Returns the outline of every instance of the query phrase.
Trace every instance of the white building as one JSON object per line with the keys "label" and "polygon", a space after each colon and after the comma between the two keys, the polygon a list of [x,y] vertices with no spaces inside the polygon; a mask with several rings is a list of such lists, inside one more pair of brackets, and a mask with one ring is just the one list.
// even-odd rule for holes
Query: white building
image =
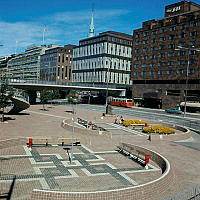
{"label": "white building", "polygon": [[97,36],[84,39],[79,41],[79,46],[74,48],[73,57],[73,69],[72,74],[73,82],[97,83],[101,84],[106,82],[116,84],[120,84],[131,85],[130,75],[130,71],[132,48],[132,36],[127,34],[111,31],[101,33]]}

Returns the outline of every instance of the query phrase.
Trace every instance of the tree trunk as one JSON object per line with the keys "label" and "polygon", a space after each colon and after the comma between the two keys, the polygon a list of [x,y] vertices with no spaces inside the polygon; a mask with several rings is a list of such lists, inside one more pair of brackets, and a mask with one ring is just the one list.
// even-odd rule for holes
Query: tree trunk
{"label": "tree trunk", "polygon": [[45,104],[43,104],[43,110],[45,110]]}
{"label": "tree trunk", "polygon": [[2,113],[2,117],[1,121],[4,122],[4,108],[3,106]]}

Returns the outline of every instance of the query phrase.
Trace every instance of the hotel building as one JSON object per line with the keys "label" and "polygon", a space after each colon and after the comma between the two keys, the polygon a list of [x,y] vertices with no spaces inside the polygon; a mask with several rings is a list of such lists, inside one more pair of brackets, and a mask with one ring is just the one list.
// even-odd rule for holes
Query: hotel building
{"label": "hotel building", "polygon": [[198,52],[200,45],[200,5],[192,2],[182,1],[177,3],[169,5],[165,7],[165,16],[161,19],[155,19],[143,22],[142,27],[133,31],[133,50],[132,54],[131,77],[133,82],[132,93],[133,99],[143,101],[144,107],[167,108],[175,106],[181,102],[183,102],[187,91],[187,101],[200,101],[200,52]]}

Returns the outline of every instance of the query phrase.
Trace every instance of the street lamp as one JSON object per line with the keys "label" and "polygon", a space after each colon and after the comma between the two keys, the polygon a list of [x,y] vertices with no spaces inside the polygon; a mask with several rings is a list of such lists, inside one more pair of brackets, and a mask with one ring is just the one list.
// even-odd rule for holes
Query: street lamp
{"label": "street lamp", "polygon": [[191,48],[181,47],[183,46],[178,46],[177,50],[176,48],[175,50],[179,51],[183,49],[186,50],[187,50],[188,54],[187,60],[188,60],[187,64],[186,73],[186,80],[185,89],[184,104],[184,116],[183,114],[184,120],[184,125],[185,123],[185,118],[186,110],[187,94],[188,90],[187,92],[188,88],[188,75],[189,71],[190,59],[190,52],[191,50],[200,51],[200,49],[197,49],[192,46]]}
{"label": "street lamp", "polygon": [[[108,64],[107,77],[107,84],[106,97],[106,102],[105,109],[105,113],[108,114],[108,99],[107,101],[108,95],[108,81],[110,77],[108,77],[110,69],[109,65]],[[110,61],[110,66],[112,62],[111,58],[108,57],[108,58]]]}

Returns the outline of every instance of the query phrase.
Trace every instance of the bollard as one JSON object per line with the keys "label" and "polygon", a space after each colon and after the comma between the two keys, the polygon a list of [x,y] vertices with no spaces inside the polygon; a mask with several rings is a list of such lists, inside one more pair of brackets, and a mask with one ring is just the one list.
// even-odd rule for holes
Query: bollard
{"label": "bollard", "polygon": [[32,147],[32,138],[29,138],[28,146],[31,147]]}
{"label": "bollard", "polygon": [[145,155],[145,169],[148,169],[149,159],[150,161],[150,155]]}

